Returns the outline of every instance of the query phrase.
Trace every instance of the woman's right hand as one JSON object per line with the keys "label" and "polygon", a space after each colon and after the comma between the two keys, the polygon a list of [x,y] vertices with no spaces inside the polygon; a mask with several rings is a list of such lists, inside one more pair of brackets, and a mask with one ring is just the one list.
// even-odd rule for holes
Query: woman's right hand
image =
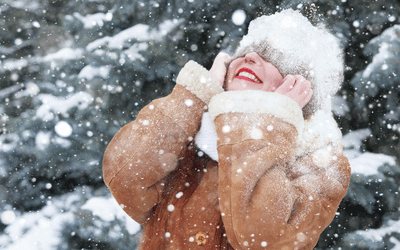
{"label": "woman's right hand", "polygon": [[211,74],[220,85],[221,86],[223,86],[225,79],[226,74],[227,72],[227,68],[226,64],[231,60],[231,58],[227,53],[221,52],[216,56],[216,57],[210,70],[209,71]]}

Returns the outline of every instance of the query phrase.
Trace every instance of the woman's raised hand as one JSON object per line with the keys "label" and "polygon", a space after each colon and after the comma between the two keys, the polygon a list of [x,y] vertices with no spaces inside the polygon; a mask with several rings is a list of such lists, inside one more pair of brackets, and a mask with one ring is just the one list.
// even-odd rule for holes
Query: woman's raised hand
{"label": "woman's raised hand", "polygon": [[220,85],[221,86],[223,86],[225,78],[227,72],[227,68],[226,64],[231,60],[231,58],[227,53],[221,52],[216,56],[216,57],[210,70],[209,71],[211,74]]}
{"label": "woman's raised hand", "polygon": [[300,75],[288,75],[283,79],[283,83],[274,91],[277,93],[288,96],[294,100],[299,104],[300,108],[302,108],[310,101],[313,92],[311,88],[311,83],[302,76]]}

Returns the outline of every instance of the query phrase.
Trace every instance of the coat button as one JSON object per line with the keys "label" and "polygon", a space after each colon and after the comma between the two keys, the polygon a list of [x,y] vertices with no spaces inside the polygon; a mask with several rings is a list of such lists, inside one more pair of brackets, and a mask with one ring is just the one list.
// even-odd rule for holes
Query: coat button
{"label": "coat button", "polygon": [[195,240],[197,244],[197,245],[201,246],[206,244],[208,236],[207,235],[207,234],[200,232],[195,235]]}

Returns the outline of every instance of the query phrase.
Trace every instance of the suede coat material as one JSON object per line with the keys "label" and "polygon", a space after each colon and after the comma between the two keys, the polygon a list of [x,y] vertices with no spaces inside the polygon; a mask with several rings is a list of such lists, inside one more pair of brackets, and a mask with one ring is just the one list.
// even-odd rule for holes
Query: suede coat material
{"label": "suede coat material", "polygon": [[[291,99],[280,94],[255,91],[239,91],[225,92],[213,79],[206,69],[191,60],[180,72],[176,86],[170,95],[153,101],[141,110],[136,119],[122,128],[111,141],[105,153],[103,163],[104,180],[115,198],[127,214],[144,227],[141,249],[150,249],[151,241],[158,242],[158,249],[311,249],[315,246],[322,231],[332,222],[340,202],[345,195],[349,184],[350,170],[348,160],[344,157],[339,139],[335,134],[339,130],[329,131],[325,123],[332,125],[329,119],[303,120],[302,109]],[[200,128],[203,113],[208,110],[215,126],[218,162],[203,154],[193,143]],[[323,126],[322,132],[314,129],[316,125]],[[195,176],[191,183],[187,182],[188,176]]]}

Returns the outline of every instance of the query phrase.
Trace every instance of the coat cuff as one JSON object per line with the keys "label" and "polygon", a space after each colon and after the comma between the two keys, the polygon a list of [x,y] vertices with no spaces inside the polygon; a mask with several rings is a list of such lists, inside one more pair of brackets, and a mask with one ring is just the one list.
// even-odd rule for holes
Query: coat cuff
{"label": "coat cuff", "polygon": [[304,120],[301,108],[294,100],[286,96],[277,93],[253,90],[244,90],[240,91],[232,91],[224,92],[214,96],[210,101],[209,106],[209,112],[212,120],[214,120],[218,115],[226,113],[239,113],[262,114],[269,114],[281,119],[286,122],[295,126],[298,132],[300,139],[304,126]]}
{"label": "coat cuff", "polygon": [[199,64],[191,60],[191,61],[187,62],[185,66],[181,70],[177,78],[177,84],[183,86],[188,90],[199,98],[207,104],[208,104],[212,96],[213,96],[224,91],[222,87],[217,82],[209,72],[209,71]]}

